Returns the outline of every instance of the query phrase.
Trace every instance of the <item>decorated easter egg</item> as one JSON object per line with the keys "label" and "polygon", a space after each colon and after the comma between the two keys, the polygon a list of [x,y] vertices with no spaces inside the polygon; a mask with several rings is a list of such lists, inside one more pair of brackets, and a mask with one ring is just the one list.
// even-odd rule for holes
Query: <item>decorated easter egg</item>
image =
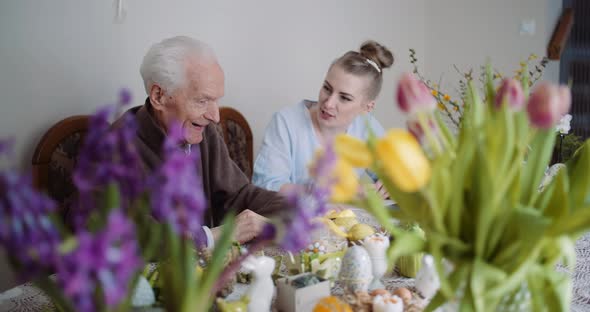
{"label": "decorated easter egg", "polygon": [[362,291],[366,292],[373,277],[371,260],[368,253],[364,247],[360,246],[351,246],[346,252],[343,258],[339,275],[339,279],[345,290],[351,293],[358,291]]}

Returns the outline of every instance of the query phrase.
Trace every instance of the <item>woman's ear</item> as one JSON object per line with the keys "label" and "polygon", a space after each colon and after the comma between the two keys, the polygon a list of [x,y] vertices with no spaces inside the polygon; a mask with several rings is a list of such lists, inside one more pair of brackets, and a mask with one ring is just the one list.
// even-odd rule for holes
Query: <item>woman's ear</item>
{"label": "woman's ear", "polygon": [[153,108],[158,111],[163,109],[164,108],[165,100],[164,90],[159,86],[155,84],[151,86],[149,97]]}
{"label": "woman's ear", "polygon": [[365,105],[365,112],[370,112],[374,109],[375,103],[375,101],[373,100],[368,102]]}

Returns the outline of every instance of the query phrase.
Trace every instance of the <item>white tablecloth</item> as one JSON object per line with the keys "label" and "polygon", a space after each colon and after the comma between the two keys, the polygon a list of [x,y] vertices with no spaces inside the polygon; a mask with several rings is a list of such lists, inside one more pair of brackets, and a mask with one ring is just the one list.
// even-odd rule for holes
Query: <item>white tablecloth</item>
{"label": "white tablecloth", "polygon": [[[590,231],[579,239],[576,243],[576,248],[577,258],[576,267],[572,275],[573,286],[571,311],[578,312],[585,312],[590,311]],[[20,312],[37,311],[51,311],[55,310],[54,306],[46,295],[40,290],[29,283],[26,283],[0,294],[0,311]],[[402,277],[393,273],[384,277],[383,282],[388,290],[393,290],[399,287],[413,288],[414,280],[409,278]],[[376,226],[375,220],[368,214],[363,211],[355,210],[355,211],[360,222]],[[239,298],[246,290],[247,286],[242,284],[237,284],[230,298]],[[282,252],[277,248],[266,248],[265,253],[270,256],[280,255]],[[342,294],[342,288],[336,283],[335,287],[332,289],[332,293],[336,295]],[[571,272],[568,268],[561,266],[557,269],[566,272]]]}

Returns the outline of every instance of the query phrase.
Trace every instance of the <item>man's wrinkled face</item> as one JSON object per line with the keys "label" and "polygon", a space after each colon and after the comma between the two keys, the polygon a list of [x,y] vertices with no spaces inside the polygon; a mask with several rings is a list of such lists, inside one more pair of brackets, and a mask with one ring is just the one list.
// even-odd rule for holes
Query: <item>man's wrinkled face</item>
{"label": "man's wrinkled face", "polygon": [[165,94],[161,99],[161,106],[153,105],[158,112],[160,117],[159,120],[165,130],[169,129],[173,122],[177,122],[181,123],[186,143],[191,144],[197,144],[202,141],[205,128],[211,122],[215,123],[219,122],[219,108],[218,101],[224,94],[224,74],[219,64],[215,62],[209,63],[200,63],[193,60],[186,61],[186,83],[169,94]]}

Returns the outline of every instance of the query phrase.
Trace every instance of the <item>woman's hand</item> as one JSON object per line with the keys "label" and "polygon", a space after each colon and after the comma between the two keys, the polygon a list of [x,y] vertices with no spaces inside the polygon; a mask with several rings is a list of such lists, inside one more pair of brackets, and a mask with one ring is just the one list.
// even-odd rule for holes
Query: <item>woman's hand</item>
{"label": "woman's hand", "polygon": [[390,198],[389,194],[381,181],[382,180],[377,180],[373,185],[378,195],[380,195],[382,199],[386,200],[390,199]]}

